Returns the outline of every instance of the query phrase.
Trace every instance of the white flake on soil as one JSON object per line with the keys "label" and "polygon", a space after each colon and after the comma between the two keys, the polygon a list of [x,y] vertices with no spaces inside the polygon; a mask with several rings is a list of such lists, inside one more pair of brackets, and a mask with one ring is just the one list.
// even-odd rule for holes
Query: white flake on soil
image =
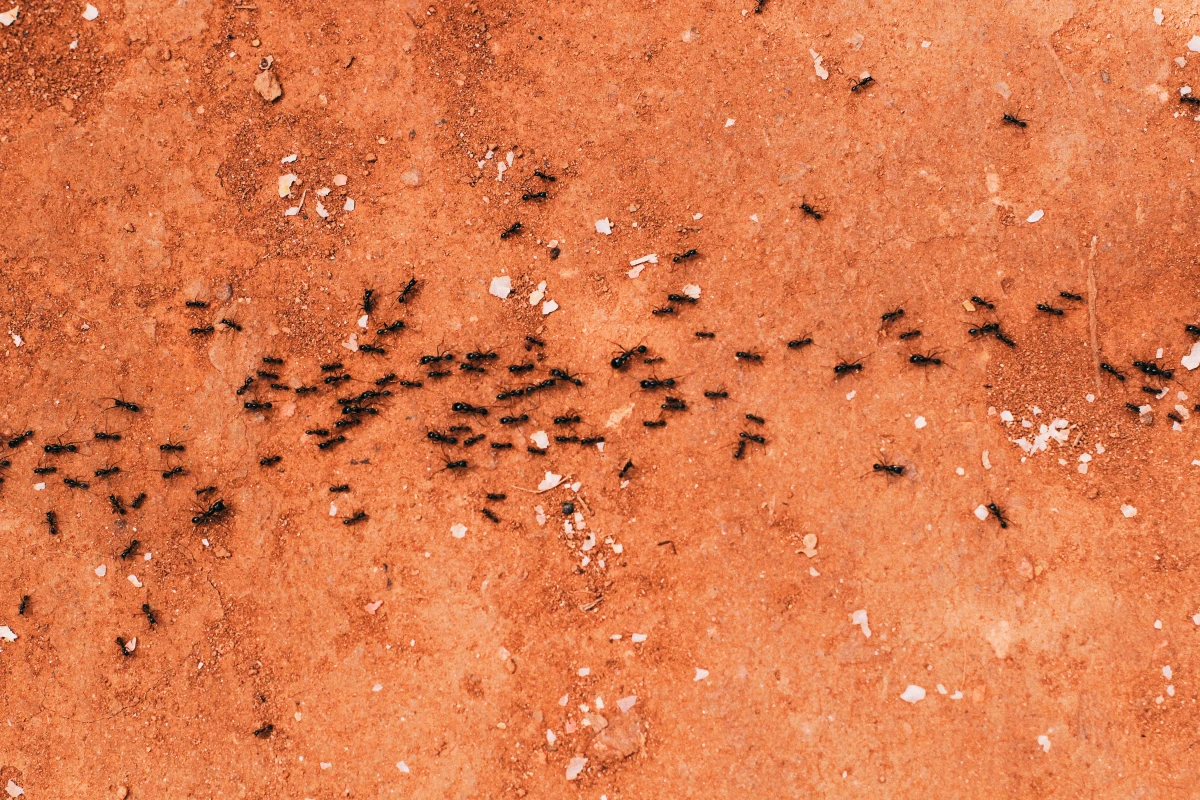
{"label": "white flake on soil", "polygon": [[349,212],[355,210],[355,200],[348,197],[344,205],[343,210]]}
{"label": "white flake on soil", "polygon": [[450,531],[453,537],[459,539],[465,538],[468,528],[460,523],[457,523],[451,526]]}
{"label": "white flake on soil", "polygon": [[637,702],[637,696],[629,696],[619,699],[617,702],[617,706],[622,713],[627,713]]}
{"label": "white flake on soil", "polygon": [[538,491],[543,492],[548,491],[558,486],[563,481],[563,476],[547,471],[544,479],[538,484]]}
{"label": "white flake on soil", "polygon": [[298,176],[293,173],[288,173],[278,178],[278,191],[280,198],[290,197],[292,185],[298,180]]}
{"label": "white flake on soil", "polygon": [[1190,371],[1200,367],[1200,342],[1195,342],[1192,346],[1190,353],[1182,357],[1181,364]]}
{"label": "white flake on soil", "polygon": [[702,291],[700,286],[695,284],[688,284],[683,287],[682,291],[684,295],[690,298],[699,300]]}
{"label": "white flake on soil", "polygon": [[1164,665],[1162,669],[1162,673],[1163,677],[1169,680],[1173,678],[1173,673],[1172,668],[1168,665]]}
{"label": "white flake on soil", "polygon": [[1129,518],[1136,516],[1137,512],[1136,507],[1127,504],[1123,504],[1120,510],[1124,517]]}
{"label": "white flake on soil", "polygon": [[701,668],[697,667],[695,672],[694,681],[701,681],[705,679],[710,675],[709,671]]}
{"label": "white flake on soil", "polygon": [[906,702],[914,704],[926,698],[926,690],[919,686],[910,684],[899,697]]}
{"label": "white flake on soil", "polygon": [[1035,223],[1041,220],[1044,216],[1044,212],[1042,209],[1038,209],[1028,216],[1027,221],[1029,223]]}
{"label": "white flake on soil", "polygon": [[1194,35],[1189,41],[1187,45],[1188,50],[1194,52],[1200,52],[1200,35]]}
{"label": "white flake on soil", "polygon": [[1162,8],[1154,8],[1153,15],[1154,20],[1156,25],[1162,25],[1165,17]]}
{"label": "white flake on soil", "polygon": [[1044,752],[1048,753],[1051,747],[1051,743],[1049,737],[1044,734],[1037,736],[1037,741],[1038,745],[1042,748]]}
{"label": "white flake on soil", "polygon": [[143,584],[133,573],[127,576],[128,581],[134,586],[138,588],[142,588]]}
{"label": "white flake on soil", "polygon": [[396,765],[398,769],[401,773],[408,774],[410,773],[410,769],[407,764],[403,761],[399,761]]}
{"label": "white flake on soil", "polygon": [[810,54],[813,60],[815,72],[820,79],[827,80],[829,76],[828,70],[822,65],[823,57],[814,50],[810,48]]}
{"label": "white flake on soil", "polygon": [[544,316],[549,315],[559,308],[559,306],[557,302],[553,300],[548,300],[542,304],[542,312]]}
{"label": "white flake on soil", "polygon": [[489,293],[501,299],[505,299],[510,295],[512,288],[511,276],[498,276],[492,278],[489,288]]}
{"label": "white flake on soil", "polygon": [[8,11],[0,13],[0,25],[7,27],[12,25],[16,20],[19,14],[19,6],[15,6]]}
{"label": "white flake on soil", "polygon": [[989,512],[987,508],[984,504],[979,504],[974,511],[975,516],[980,520],[986,520],[988,516]]}
{"label": "white flake on soil", "polygon": [[548,448],[549,442],[548,434],[544,431],[538,431],[530,436],[531,441],[540,449],[544,450]]}
{"label": "white flake on soil", "polygon": [[98,18],[99,14],[98,9],[89,3],[86,6],[82,15],[85,20],[89,21],[93,21]]}
{"label": "white flake on soil", "polygon": [[18,797],[24,794],[24,789],[10,779],[6,786],[6,793],[12,798]]}
{"label": "white flake on soil", "polygon": [[611,221],[607,218],[596,220],[594,224],[595,226],[595,230],[599,233],[607,235],[611,235],[612,231]]}
{"label": "white flake on soil", "polygon": [[575,756],[570,759],[566,771],[566,780],[571,781],[576,780],[588,763],[587,757]]}
{"label": "white flake on soil", "polygon": [[922,416],[918,416],[914,421],[914,425],[916,429],[920,430],[926,427],[927,423],[926,419]]}
{"label": "white flake on soil", "polygon": [[16,633],[7,625],[2,625],[0,628],[0,638],[1,638],[9,642],[15,641],[18,637]]}
{"label": "white flake on soil", "polygon": [[[631,641],[634,643],[642,643],[646,641],[648,637],[648,634],[639,633],[635,633],[631,635]],[[1200,621],[1196,624],[1200,625]]]}
{"label": "white flake on soil", "polygon": [[107,570],[106,565],[102,564],[95,568],[94,573],[99,577],[105,577]]}
{"label": "white flake on soil", "polygon": [[851,614],[851,623],[860,627],[863,634],[866,638],[870,638],[872,633],[868,623],[868,615],[866,610],[857,610]]}

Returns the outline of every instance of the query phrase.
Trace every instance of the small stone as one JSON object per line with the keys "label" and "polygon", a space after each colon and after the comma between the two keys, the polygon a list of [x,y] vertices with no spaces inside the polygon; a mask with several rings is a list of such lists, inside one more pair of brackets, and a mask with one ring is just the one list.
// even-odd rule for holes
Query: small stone
{"label": "small stone", "polygon": [[401,182],[410,187],[417,187],[421,182],[422,176],[420,171],[414,168],[402,173],[400,177]]}
{"label": "small stone", "polygon": [[605,764],[615,763],[634,755],[645,744],[640,726],[638,714],[631,709],[615,718],[600,730],[591,742],[590,749],[591,755],[598,761]]}
{"label": "small stone", "polygon": [[222,546],[218,544],[213,546],[213,555],[220,559],[227,559],[231,557],[232,553]]}
{"label": "small stone", "polygon": [[123,227],[124,231],[131,233],[135,232],[135,226],[131,222],[127,222]]}
{"label": "small stone", "polygon": [[511,658],[506,659],[504,663],[505,669],[511,674],[516,672],[517,666],[515,661]]}
{"label": "small stone", "polygon": [[128,788],[122,785],[117,787],[116,796],[118,800],[124,800],[128,796],[129,792]]}
{"label": "small stone", "polygon": [[368,153],[363,159],[365,163],[376,163],[378,159],[376,154],[372,153]]}
{"label": "small stone", "polygon": [[254,88],[266,102],[273,102],[279,99],[283,93],[282,85],[273,71],[268,70],[260,73],[254,80]]}
{"label": "small stone", "polygon": [[256,48],[261,46],[261,41],[256,38],[251,41],[251,46]]}

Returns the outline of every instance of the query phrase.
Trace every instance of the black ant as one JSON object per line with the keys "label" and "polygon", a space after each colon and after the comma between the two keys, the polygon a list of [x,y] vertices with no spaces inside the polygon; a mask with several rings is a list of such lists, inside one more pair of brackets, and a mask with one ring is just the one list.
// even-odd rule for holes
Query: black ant
{"label": "black ant", "polygon": [[243,330],[242,326],[238,323],[232,320],[225,318],[221,318],[218,323],[238,332],[242,332]]}
{"label": "black ant", "polygon": [[1190,334],[1194,336],[1200,337],[1200,326],[1192,324],[1186,324],[1185,327],[1185,331]]}
{"label": "black ant", "polygon": [[112,466],[110,467],[105,467],[94,471],[94,477],[99,478],[107,478],[120,473],[122,469],[118,466]]}
{"label": "black ant", "polygon": [[425,373],[425,377],[434,379],[435,380],[448,377],[454,374],[448,370],[440,369],[436,369],[431,372]]}
{"label": "black ant", "polygon": [[147,498],[146,493],[139,493],[130,504],[132,508],[136,509],[140,509],[144,503]]}
{"label": "black ant", "polygon": [[294,390],[297,395],[301,395],[318,392],[318,387],[314,386],[297,386]]}
{"label": "black ant", "polygon": [[1080,295],[1064,291],[1060,291],[1059,295],[1061,298],[1073,301],[1083,301],[1084,298]]}
{"label": "black ant", "polygon": [[760,425],[764,425],[766,423],[765,419],[759,416],[752,414],[748,413],[744,415],[746,419]]}
{"label": "black ant", "polygon": [[397,302],[401,304],[407,303],[411,295],[418,286],[418,280],[414,277],[410,277],[410,279],[398,295]]}
{"label": "black ant", "polygon": [[652,310],[652,315],[661,316],[672,315],[676,313],[676,310],[674,306],[662,306],[664,307],[659,307]]}
{"label": "black ant", "polygon": [[744,431],[739,433],[739,438],[765,445],[767,442],[764,436],[748,433]]}
{"label": "black ant", "polygon": [[897,476],[903,476],[906,468],[902,465],[893,465],[877,463],[873,464],[874,472],[881,472]]}
{"label": "black ant", "polygon": [[244,382],[235,392],[236,395],[240,396],[244,394],[255,381],[254,377],[250,376],[247,376]]}
{"label": "black ant", "polygon": [[995,516],[1002,529],[1007,529],[1009,522],[999,507],[993,501],[987,505],[988,511]]}
{"label": "black ant", "polygon": [[739,440],[737,449],[732,457],[736,460],[742,460],[744,456],[746,450],[747,442],[744,440]]}
{"label": "black ant", "polygon": [[1180,415],[1172,411],[1173,412],[1168,412],[1167,417],[1171,420],[1177,423],[1182,424],[1184,420]]}
{"label": "black ant", "polygon": [[17,448],[23,443],[31,438],[34,434],[34,430],[26,430],[26,431],[8,440],[7,444],[9,448]]}
{"label": "black ant", "polygon": [[669,294],[666,299],[673,303],[690,303],[693,305],[700,302],[696,297],[689,297],[685,294]]}
{"label": "black ant", "polygon": [[550,182],[554,182],[557,180],[555,176],[550,175],[540,170],[534,170],[533,175],[545,181]]}
{"label": "black ant", "polygon": [[505,425],[510,425],[528,422],[529,418],[528,414],[523,414],[519,416],[504,416],[499,419],[500,424]]}
{"label": "black ant", "polygon": [[161,472],[163,479],[170,479],[184,475],[186,470],[181,466],[177,466],[169,470]]}
{"label": "black ant", "polygon": [[579,442],[581,446],[590,446],[605,442],[605,436],[595,436],[593,437],[587,437],[581,438]]}
{"label": "black ant", "polygon": [[535,370],[535,365],[530,362],[529,363],[509,365],[507,368],[510,373],[518,374]]}
{"label": "black ant", "polygon": [[526,193],[521,196],[522,201],[537,201],[545,199],[548,197],[548,193],[544,191],[533,193]]}
{"label": "black ant", "polygon": [[666,358],[662,357],[655,357],[651,358],[644,358],[643,363],[647,365],[651,365],[664,362]]}
{"label": "black ant", "polygon": [[675,386],[676,380],[673,378],[662,379],[652,378],[640,380],[641,389],[652,390],[662,388],[669,388]]}
{"label": "black ant", "polygon": [[800,206],[802,212],[818,221],[823,219],[823,213],[818,210],[807,202],[802,202]]}
{"label": "black ant", "polygon": [[304,432],[308,435],[314,436],[325,437],[329,436],[329,430],[325,428],[317,428],[315,429],[308,429]]}
{"label": "black ant", "polygon": [[667,396],[664,403],[660,405],[662,410],[677,411],[687,411],[688,407],[685,401],[679,398]]}
{"label": "black ant", "polygon": [[449,427],[448,430],[452,433],[457,433],[461,432],[470,433],[472,430],[471,426],[467,425],[455,425]]}
{"label": "black ant", "polygon": [[578,387],[582,387],[585,383],[575,375],[572,375],[566,370],[558,368],[553,368],[549,370],[549,374],[554,377],[571,383]]}
{"label": "black ant", "polygon": [[339,484],[341,485],[329,486],[329,493],[345,493],[350,491],[350,484]]}
{"label": "black ant", "polygon": [[512,449],[514,445],[510,442],[505,442],[501,443],[493,442],[490,448],[499,450],[502,449]]}
{"label": "black ant", "polygon": [[913,329],[900,334],[899,333],[898,340],[904,340],[920,337],[922,334],[921,330],[917,329]]}
{"label": "black ant", "polygon": [[1056,308],[1047,304],[1039,303],[1036,307],[1038,311],[1057,316],[1063,316],[1065,312],[1061,309]]}
{"label": "black ant", "polygon": [[114,494],[110,494],[108,498],[114,512],[119,515],[125,515],[127,512],[120,498]]}
{"label": "black ant", "polygon": [[258,464],[265,467],[272,466],[281,462],[283,456],[277,455],[261,458]]}
{"label": "black ant", "polygon": [[334,375],[323,378],[323,382],[328,385],[335,385],[339,383],[351,380],[353,378],[348,374],[342,374],[338,375]]}
{"label": "black ant", "polygon": [[353,525],[365,520],[369,517],[366,512],[360,510],[351,517],[347,519],[343,520],[343,525]]}
{"label": "black ant", "polygon": [[919,366],[942,366],[943,360],[932,354],[928,355],[924,355],[919,353],[912,353],[908,359],[910,363]]}
{"label": "black ant", "polygon": [[968,333],[973,337],[977,337],[981,335],[1000,333],[1000,327],[998,323],[989,323],[978,327],[969,328]]}
{"label": "black ant", "polygon": [[421,356],[419,362],[421,366],[438,363],[444,360],[448,362],[453,360],[455,356],[451,353],[446,353],[444,354],[439,352],[434,355],[427,355]]}
{"label": "black ant", "polygon": [[1149,394],[1157,398],[1162,390],[1154,387],[1144,385],[1142,388],[1143,393]]}
{"label": "black ant", "polygon": [[1160,368],[1155,364],[1151,362],[1139,361],[1135,361],[1131,364],[1147,375],[1156,376],[1169,380],[1173,378],[1173,370],[1164,370]]}
{"label": "black ant", "polygon": [[766,4],[767,0],[756,0],[755,8],[753,13],[758,14],[762,14],[764,8]]}
{"label": "black ant", "polygon": [[198,515],[191,518],[192,524],[196,525],[200,525],[215,521],[222,517],[230,509],[224,504],[223,499],[218,499]]}
{"label": "black ant", "polygon": [[507,499],[507,495],[503,493],[486,493],[486,499],[490,501],[497,502],[501,502]]}
{"label": "black ant", "polygon": [[270,737],[273,732],[274,728],[273,724],[268,723],[253,732],[253,735],[258,738],[265,739]]}
{"label": "black ant", "polygon": [[342,369],[344,365],[342,362],[332,362],[319,365],[322,372],[334,372]]}
{"label": "black ant", "polygon": [[848,374],[861,372],[863,368],[861,361],[847,362],[843,361],[833,367],[836,376],[841,377]]}
{"label": "black ant", "polygon": [[208,301],[198,300],[189,300],[184,302],[187,308],[198,309],[203,309],[208,308],[210,304]]}
{"label": "black ant", "polygon": [[371,344],[360,344],[358,347],[359,352],[382,355],[387,352],[384,348]]}
{"label": "black ant", "polygon": [[278,380],[279,376],[277,373],[260,370],[257,370],[256,373],[259,378],[270,380]]}
{"label": "black ant", "polygon": [[43,448],[45,453],[51,454],[74,453],[78,451],[77,445],[72,443],[63,444],[57,443],[45,444]]}
{"label": "black ant", "polygon": [[374,311],[375,305],[374,295],[375,291],[371,289],[365,289],[363,295],[361,306],[363,313],[369,315]]}
{"label": "black ant", "polygon": [[706,390],[703,395],[709,399],[728,399],[728,392],[724,390]]}
{"label": "black ant", "polygon": [[491,350],[479,350],[469,352],[464,356],[470,361],[494,360],[498,359],[498,354]]}
{"label": "black ant", "polygon": [[978,296],[972,296],[970,299],[973,304],[985,307],[990,310],[994,310],[996,305]]}
{"label": "black ant", "polygon": [[139,413],[143,408],[136,403],[132,403],[127,400],[123,400],[117,396],[112,399],[113,403],[112,408],[122,408],[133,414]]}
{"label": "black ant", "polygon": [[531,347],[536,346],[540,348],[545,348],[545,342],[538,338],[533,336],[526,336],[525,338],[527,351],[531,349]]}
{"label": "black ant", "polygon": [[148,603],[142,603],[142,610],[145,615],[150,626],[154,627],[157,623],[157,619]]}
{"label": "black ant", "polygon": [[346,441],[346,437],[343,435],[339,435],[317,444],[320,450],[326,450]]}
{"label": "black ant", "polygon": [[575,435],[557,435],[555,438],[556,443],[577,443],[580,441],[580,437]]}
{"label": "black ant", "polygon": [[243,403],[245,410],[268,410],[273,408],[273,404],[270,402],[248,401]]}
{"label": "black ant", "polygon": [[480,511],[484,516],[494,523],[500,523],[500,518],[492,511],[489,509],[485,508]]}
{"label": "black ant", "polygon": [[210,335],[215,331],[215,327],[211,325],[200,327],[191,327],[189,331],[190,335]]}
{"label": "black ant", "polygon": [[523,228],[522,222],[514,222],[510,227],[500,234],[500,239],[507,239],[518,234]]}
{"label": "black ant", "polygon": [[648,420],[643,422],[644,427],[649,428],[661,428],[667,425],[667,420],[662,420],[652,421]]}
{"label": "black ant", "polygon": [[63,477],[63,483],[70,488],[76,488],[86,490],[90,488],[90,484],[71,477]]}
{"label": "black ant", "polygon": [[385,386],[397,380],[397,375],[394,373],[388,373],[374,382],[375,385],[380,387]]}
{"label": "black ant", "polygon": [[635,466],[632,460],[628,460],[619,472],[619,478],[624,479],[626,476]]}
{"label": "black ant", "polygon": [[787,344],[788,349],[801,349],[813,344],[813,339],[809,336],[805,336],[803,337],[791,340]]}
{"label": "black ant", "polygon": [[30,595],[23,595],[20,601],[18,609],[18,613],[20,616],[24,616],[28,608],[30,599]]}
{"label": "black ant", "polygon": [[470,437],[466,439],[464,439],[463,444],[464,447],[470,447],[478,443],[486,438],[486,435],[481,433]]}
{"label": "black ant", "polygon": [[569,425],[581,423],[581,415],[572,415],[570,416],[560,416],[554,417],[553,422],[556,425]]}
{"label": "black ant", "polygon": [[694,335],[696,338],[709,339],[715,339],[716,334],[712,332],[702,331],[696,331]]}
{"label": "black ant", "polygon": [[866,87],[875,82],[873,77],[868,74],[851,87],[851,91],[856,93],[865,89]]}
{"label": "black ant", "polygon": [[615,370],[620,370],[624,368],[635,354],[645,354],[648,348],[644,345],[639,345],[631,349],[625,350],[611,360],[610,365]]}
{"label": "black ant", "polygon": [[52,511],[45,512],[45,517],[50,535],[57,535],[59,531],[57,525],[57,517],[56,512]]}
{"label": "black ant", "polygon": [[487,416],[489,412],[487,408],[473,406],[464,402],[456,402],[452,404],[451,408],[455,413],[470,414],[476,414],[482,416]]}
{"label": "black ant", "polygon": [[334,423],[334,427],[339,430],[359,425],[363,422],[360,417],[352,417],[352,418],[340,420]]}
{"label": "black ant", "polygon": [[1183,95],[1179,98],[1181,102],[1192,105],[1200,105],[1200,98],[1192,95]]}
{"label": "black ant", "polygon": [[269,365],[282,365],[285,363],[284,359],[279,358],[271,356],[262,356],[262,362]]}
{"label": "black ant", "polygon": [[45,466],[43,467],[37,467],[33,469],[33,474],[37,475],[54,474],[57,472],[57,467],[51,466]]}
{"label": "black ant", "polygon": [[1142,407],[1130,402],[1126,402],[1125,407],[1130,411],[1140,416],[1143,412]]}
{"label": "black ant", "polygon": [[1027,122],[1009,113],[1004,113],[1002,120],[1003,122],[1009,124],[1022,128],[1027,127]]}
{"label": "black ant", "polygon": [[469,467],[469,462],[463,458],[462,460],[446,461],[442,471],[451,470],[451,471],[464,470]]}
{"label": "black ant", "polygon": [[698,257],[699,253],[697,249],[693,248],[676,255],[672,259],[673,263],[679,263],[692,258]]}
{"label": "black ant", "polygon": [[195,490],[195,495],[198,497],[213,493],[218,489],[215,485],[209,485],[211,486],[202,487]]}
{"label": "black ant", "polygon": [[749,351],[737,351],[735,354],[735,359],[754,362],[762,362],[764,357],[760,354]]}
{"label": "black ant", "polygon": [[114,641],[119,645],[120,650],[123,656],[127,658],[132,656],[133,652],[130,650],[129,645],[123,637],[117,636]]}
{"label": "black ant", "polygon": [[437,431],[429,431],[426,435],[428,439],[441,443],[453,444],[457,444],[457,437],[441,433]]}
{"label": "black ant", "polygon": [[1122,382],[1126,381],[1126,376],[1110,364],[1106,362],[1102,362],[1099,367],[1104,371],[1112,375]]}
{"label": "black ant", "polygon": [[882,325],[886,327],[898,319],[904,316],[905,312],[903,308],[898,308],[894,310],[881,315],[881,319]]}
{"label": "black ant", "polygon": [[546,451],[540,449],[532,446],[527,446],[527,452],[533,455],[542,456],[546,455]]}
{"label": "black ant", "polygon": [[391,333],[395,333],[404,330],[406,326],[403,320],[396,320],[396,321],[388,325],[377,330],[377,335],[385,335]]}
{"label": "black ant", "polygon": [[1015,348],[1017,344],[1013,340],[1004,334],[1000,331],[995,331],[995,338],[1011,348]]}

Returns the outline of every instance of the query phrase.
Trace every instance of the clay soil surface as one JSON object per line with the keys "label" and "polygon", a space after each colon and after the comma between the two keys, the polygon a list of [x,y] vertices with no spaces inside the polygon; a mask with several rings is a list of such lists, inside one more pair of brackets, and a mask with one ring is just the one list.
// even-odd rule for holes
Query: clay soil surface
{"label": "clay soil surface", "polygon": [[98,0],[95,17],[77,0],[28,0],[0,31],[0,636],[0,788],[28,798],[338,798],[1191,797],[1198,791],[1198,381],[1186,365],[1200,320],[1195,112],[1180,88],[1200,84],[1199,20],[1189,4],[982,2],[432,2]]}

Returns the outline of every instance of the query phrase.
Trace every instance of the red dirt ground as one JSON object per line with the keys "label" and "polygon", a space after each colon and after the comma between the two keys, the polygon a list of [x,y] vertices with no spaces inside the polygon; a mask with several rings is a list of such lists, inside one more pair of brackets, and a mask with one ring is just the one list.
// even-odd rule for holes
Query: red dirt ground
{"label": "red dirt ground", "polygon": [[[31,798],[676,797],[1185,797],[1197,793],[1197,520],[1196,374],[1180,366],[1199,320],[1194,107],[1178,98],[1200,75],[1187,43],[1200,28],[1191,6],[1119,4],[785,3],[587,3],[343,4],[130,0],[83,19],[83,4],[33,0],[0,33],[0,388],[0,433],[33,438],[0,450],[0,619],[18,638],[0,642],[0,785]],[[370,389],[387,372],[425,385],[391,392],[328,450],[305,432],[347,418],[334,399]],[[1013,442],[1065,418],[1065,441],[1028,456]],[[546,379],[558,367],[582,379],[502,402],[498,391]],[[267,58],[284,94],[269,104],[252,87]],[[665,393],[638,384],[671,377],[688,411],[663,410]],[[650,313],[690,283],[703,293],[668,316]],[[497,351],[483,375],[461,371],[468,350]],[[353,380],[328,386],[318,364],[338,360]],[[1017,346],[967,333],[995,321]],[[1170,380],[1136,371],[1160,349]],[[364,289],[377,292],[367,332],[357,326]],[[540,283],[559,309],[547,315],[527,300]],[[457,424],[473,427],[442,446],[425,436]],[[489,406],[488,418],[452,413],[455,401]],[[651,252],[660,258],[631,280],[629,262]],[[487,292],[500,274],[514,285],[506,301]],[[604,435],[604,450],[553,439]],[[552,439],[545,455],[526,451],[539,429]],[[384,355],[342,347],[353,332]],[[834,364],[861,360],[863,371],[835,378]],[[418,357],[447,351],[455,360],[422,367]],[[287,199],[276,188],[286,172],[300,179]],[[974,515],[992,502],[1011,524]],[[218,498],[229,511],[192,524]],[[911,705],[899,697],[912,684],[928,694]],[[279,373],[234,393],[256,370]],[[623,371],[609,359],[640,344]],[[538,494],[547,470],[567,479]],[[865,609],[871,638],[850,620]]]}

